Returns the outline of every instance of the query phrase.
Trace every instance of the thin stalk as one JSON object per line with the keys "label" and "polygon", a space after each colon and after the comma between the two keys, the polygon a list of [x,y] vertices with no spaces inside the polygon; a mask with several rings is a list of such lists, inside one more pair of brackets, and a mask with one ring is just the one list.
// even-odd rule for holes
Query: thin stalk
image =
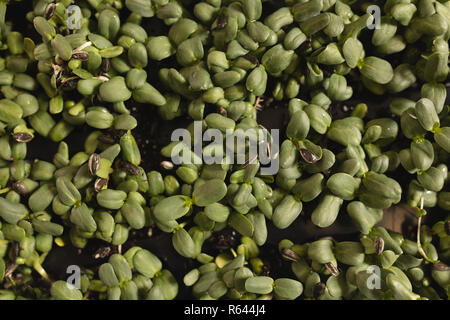
{"label": "thin stalk", "polygon": [[423,249],[420,238],[421,226],[422,218],[423,214],[421,213],[425,212],[426,214],[426,212],[423,208],[424,203],[424,199],[422,196],[420,206],[421,214],[418,218],[417,238],[417,245],[419,253],[423,256],[424,259],[431,263],[437,263],[440,261],[438,260],[433,260],[429,258]]}

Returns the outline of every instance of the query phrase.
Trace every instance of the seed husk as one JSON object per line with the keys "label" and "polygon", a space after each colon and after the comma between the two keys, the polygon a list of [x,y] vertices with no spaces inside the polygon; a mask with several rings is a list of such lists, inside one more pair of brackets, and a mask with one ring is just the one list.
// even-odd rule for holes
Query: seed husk
{"label": "seed husk", "polygon": [[434,270],[441,271],[450,271],[450,266],[447,265],[443,262],[437,262],[439,263],[434,263],[432,266]]}
{"label": "seed husk", "polygon": [[101,142],[107,144],[112,144],[110,145],[117,143],[117,140],[111,135],[107,133],[100,135],[97,139]]}
{"label": "seed husk", "polygon": [[101,247],[103,248],[99,248],[93,255],[94,259],[104,259],[104,258],[108,257],[111,252],[111,247]]}
{"label": "seed husk", "polygon": [[259,66],[260,63],[257,57],[254,56],[249,54],[245,54],[247,55],[241,56],[245,59],[251,62],[251,63],[257,65],[255,66]]}
{"label": "seed husk", "polygon": [[31,133],[23,132],[18,132],[20,133],[15,133],[13,136],[14,140],[20,143],[26,143],[30,142],[33,138],[33,135],[29,134]]}
{"label": "seed husk", "polygon": [[101,142],[107,144],[114,144],[119,143],[120,139],[126,132],[126,130],[110,128],[108,128],[104,134],[99,135],[97,139]]}
{"label": "seed husk", "polygon": [[100,158],[99,154],[94,153],[89,157],[88,164],[88,168],[90,173],[91,173],[94,177],[96,173],[100,166]]}
{"label": "seed husk", "polygon": [[94,184],[94,189],[96,192],[100,192],[104,187],[108,185],[108,179],[101,178],[97,178]]}
{"label": "seed husk", "polygon": [[29,193],[29,192],[24,184],[19,180],[13,183],[13,189],[18,193],[22,195],[25,195]]}
{"label": "seed husk", "polygon": [[374,242],[375,252],[377,255],[381,255],[381,254],[384,250],[384,242],[383,238],[379,237],[377,237]]}
{"label": "seed husk", "polygon": [[305,149],[300,149],[299,151],[301,156],[304,161],[311,164],[316,162],[320,160],[319,159],[316,154],[315,154],[309,150]]}
{"label": "seed husk", "polygon": [[445,231],[447,235],[450,235],[450,220],[447,220],[444,225]]}
{"label": "seed husk", "polygon": [[271,147],[271,146],[270,142],[266,141],[265,141],[264,145],[265,144],[266,153],[269,158],[272,156]]}
{"label": "seed husk", "polygon": [[76,89],[79,78],[77,77],[69,77],[61,80],[60,85],[61,88],[67,90],[72,90]]}
{"label": "seed husk", "polygon": [[89,59],[89,53],[85,51],[79,50],[81,51],[73,51],[72,54],[72,58],[77,60],[86,61]]}
{"label": "seed husk", "polygon": [[323,295],[325,293],[326,285],[325,283],[321,282],[320,282],[316,284],[313,289],[313,295],[316,299]]}
{"label": "seed husk", "polygon": [[325,265],[325,267],[328,271],[331,274],[336,277],[340,274],[339,270],[338,270],[337,266],[335,266],[333,262],[327,262]]}
{"label": "seed husk", "polygon": [[174,164],[172,162],[168,161],[162,161],[160,164],[163,169],[166,170],[172,170],[174,168]]}
{"label": "seed husk", "polygon": [[45,7],[44,16],[46,20],[48,20],[52,18],[56,10],[56,4],[52,2]]}
{"label": "seed husk", "polygon": [[216,29],[221,30],[219,29],[224,29],[227,25],[228,21],[227,17],[223,14],[218,17]]}
{"label": "seed husk", "polygon": [[101,69],[104,73],[108,73],[110,71],[111,65],[111,59],[107,58],[103,58],[102,60]]}
{"label": "seed husk", "polygon": [[140,171],[139,167],[135,165],[128,161],[121,161],[120,164],[120,168],[128,173],[128,174],[133,175],[137,175],[141,172]]}
{"label": "seed husk", "polygon": [[294,251],[288,248],[283,248],[281,253],[282,257],[288,260],[295,262],[299,260],[300,258]]}

